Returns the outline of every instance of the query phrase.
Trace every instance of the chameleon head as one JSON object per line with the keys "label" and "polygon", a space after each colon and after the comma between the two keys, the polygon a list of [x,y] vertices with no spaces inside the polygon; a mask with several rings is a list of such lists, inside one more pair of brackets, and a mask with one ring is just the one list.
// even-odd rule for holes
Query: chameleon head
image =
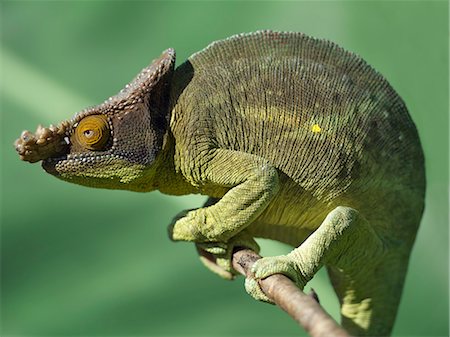
{"label": "chameleon head", "polygon": [[93,187],[136,190],[140,191],[152,189],[146,179],[157,156],[161,151],[168,124],[170,83],[173,73],[175,58],[174,49],[168,49],[149,66],[141,71],[136,78],[117,94],[99,105],[82,111],[76,114],[73,119],[48,128],[38,127],[35,133],[24,131],[14,145],[22,160],[33,163],[42,160],[42,166],[49,173],[63,180]]}

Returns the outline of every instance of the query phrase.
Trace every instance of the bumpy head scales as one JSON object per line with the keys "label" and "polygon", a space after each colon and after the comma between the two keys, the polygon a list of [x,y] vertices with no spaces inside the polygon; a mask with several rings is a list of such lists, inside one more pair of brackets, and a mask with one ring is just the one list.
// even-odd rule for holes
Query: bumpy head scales
{"label": "bumpy head scales", "polygon": [[50,127],[42,127],[40,124],[34,134],[29,131],[23,131],[20,137],[14,143],[16,150],[22,160],[33,163],[52,157],[56,157],[68,151],[69,143],[69,136],[70,122],[65,121],[56,126],[50,125]]}

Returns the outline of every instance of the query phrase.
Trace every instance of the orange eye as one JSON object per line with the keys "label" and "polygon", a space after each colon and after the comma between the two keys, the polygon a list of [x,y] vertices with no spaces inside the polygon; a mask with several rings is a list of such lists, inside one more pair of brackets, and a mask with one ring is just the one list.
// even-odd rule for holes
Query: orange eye
{"label": "orange eye", "polygon": [[81,120],[75,130],[75,137],[78,143],[85,148],[91,150],[102,150],[106,144],[109,138],[110,133],[108,123],[106,116],[102,115],[93,115],[85,117]]}

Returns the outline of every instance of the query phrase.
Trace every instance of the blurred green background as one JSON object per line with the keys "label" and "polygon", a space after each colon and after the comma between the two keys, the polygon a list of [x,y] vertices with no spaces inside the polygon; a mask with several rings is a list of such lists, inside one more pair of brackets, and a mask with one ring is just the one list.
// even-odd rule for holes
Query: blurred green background
{"label": "blurred green background", "polygon": [[[236,33],[267,29],[301,31],[317,37],[330,39],[361,55],[387,78],[405,100],[418,127],[426,155],[428,182],[426,210],[413,255],[394,334],[400,336],[448,336],[448,331],[448,49],[448,4],[443,1],[411,1],[228,2],[157,1],[153,2],[61,1],[1,1],[1,238],[1,336],[299,336],[299,329],[293,321],[276,307],[255,302],[244,291],[242,277],[231,283],[220,279],[201,266],[191,245],[169,242],[165,229],[173,215],[185,208],[199,207],[204,198],[196,196],[168,197],[158,193],[140,194],[121,191],[94,190],[62,182],[45,173],[39,166],[20,162],[11,144],[24,128],[34,130],[37,124],[56,123],[88,105],[98,104],[116,92],[164,49],[173,47],[177,49],[178,64],[210,42]],[[322,303],[333,316],[339,318],[337,301],[325,273],[321,272],[311,283],[319,294]],[[263,240],[263,255],[286,253],[289,247]]]}

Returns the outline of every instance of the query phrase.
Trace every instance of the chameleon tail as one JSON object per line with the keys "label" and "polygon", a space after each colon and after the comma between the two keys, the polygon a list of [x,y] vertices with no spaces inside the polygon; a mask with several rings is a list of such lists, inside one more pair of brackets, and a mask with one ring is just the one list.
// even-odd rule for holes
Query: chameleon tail
{"label": "chameleon tail", "polygon": [[389,252],[379,263],[373,267],[368,274],[367,268],[364,273],[356,274],[349,274],[337,268],[330,266],[327,267],[330,278],[336,293],[341,303],[341,322],[343,327],[350,333],[357,336],[389,336],[392,330],[400,301],[409,259],[409,249],[403,249],[405,252]]}

